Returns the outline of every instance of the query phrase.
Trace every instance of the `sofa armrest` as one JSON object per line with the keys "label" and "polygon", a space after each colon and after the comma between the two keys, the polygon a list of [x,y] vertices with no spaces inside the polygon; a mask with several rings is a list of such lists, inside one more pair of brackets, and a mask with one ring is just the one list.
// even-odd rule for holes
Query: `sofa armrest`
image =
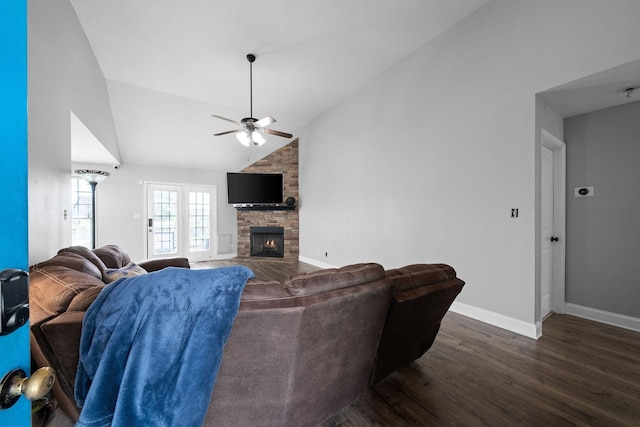
{"label": "sofa armrest", "polygon": [[56,370],[56,380],[53,386],[53,393],[65,414],[74,421],[78,421],[79,411],[75,404],[74,395],[74,385],[79,356],[79,350],[82,322],[85,313],[81,311],[64,312],[56,317],[31,325],[31,356],[37,367],[50,366]]}
{"label": "sofa armrest", "polygon": [[179,257],[173,258],[156,259],[139,262],[137,264],[148,272],[157,271],[162,269],[166,267],[173,267],[190,268],[189,260],[187,258]]}
{"label": "sofa armrest", "polygon": [[461,291],[465,282],[457,278],[447,280],[394,292],[382,336],[379,343],[376,359],[369,384],[371,387],[381,381],[393,372],[406,366],[423,355],[432,345],[438,333],[442,319],[457,296]]}

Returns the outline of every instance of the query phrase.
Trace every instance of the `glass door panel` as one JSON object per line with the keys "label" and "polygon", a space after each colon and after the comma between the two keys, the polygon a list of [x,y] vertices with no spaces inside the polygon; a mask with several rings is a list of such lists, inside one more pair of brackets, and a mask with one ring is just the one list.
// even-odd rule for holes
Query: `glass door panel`
{"label": "glass door panel", "polygon": [[190,186],[174,184],[147,184],[148,224],[147,258],[174,257],[186,257],[191,261],[214,259],[216,255],[216,244],[215,237],[217,236],[215,210],[216,202],[216,186]]}

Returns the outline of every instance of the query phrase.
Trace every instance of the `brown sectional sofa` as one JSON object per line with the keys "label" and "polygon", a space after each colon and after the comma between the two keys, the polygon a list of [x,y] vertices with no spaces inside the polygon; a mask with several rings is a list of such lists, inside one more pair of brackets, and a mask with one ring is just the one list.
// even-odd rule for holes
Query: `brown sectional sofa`
{"label": "brown sectional sofa", "polygon": [[[204,426],[314,426],[359,398],[366,389],[418,358],[431,346],[439,329],[440,321],[464,284],[451,267],[443,264],[417,264],[385,272],[380,264],[368,263],[292,275],[285,282],[249,280],[242,295],[239,311],[227,342]],[[73,400],[73,387],[78,359],[79,340],[84,312],[105,284],[102,280],[106,268],[122,268],[131,261],[116,245],[94,250],[74,247],[61,250],[54,258],[31,268],[31,329],[33,358],[38,366],[52,366],[59,372],[54,394],[65,412],[72,420],[77,420],[79,412]],[[189,267],[188,261],[183,258],[139,263],[150,272],[169,265]]]}

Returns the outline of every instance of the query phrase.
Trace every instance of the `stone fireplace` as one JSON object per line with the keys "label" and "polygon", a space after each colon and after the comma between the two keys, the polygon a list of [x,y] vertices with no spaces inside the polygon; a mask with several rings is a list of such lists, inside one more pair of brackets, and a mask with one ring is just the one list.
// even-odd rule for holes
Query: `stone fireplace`
{"label": "stone fireplace", "polygon": [[284,227],[250,227],[251,255],[253,257],[284,257]]}
{"label": "stone fireplace", "polygon": [[[279,227],[284,230],[283,241],[283,255],[279,255],[286,259],[298,259],[299,251],[299,215],[298,208],[289,209],[267,208],[260,209],[237,209],[237,257],[251,257],[253,251],[252,246],[251,227]],[[282,173],[284,178],[284,198],[294,197],[298,202],[299,198],[298,189],[298,139],[292,142],[242,170],[242,172]]]}

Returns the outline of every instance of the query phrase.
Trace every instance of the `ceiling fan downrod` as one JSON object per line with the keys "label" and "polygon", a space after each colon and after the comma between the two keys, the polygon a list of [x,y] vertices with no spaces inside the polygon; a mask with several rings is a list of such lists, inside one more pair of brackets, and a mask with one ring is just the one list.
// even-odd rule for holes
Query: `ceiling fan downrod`
{"label": "ceiling fan downrod", "polygon": [[252,65],[256,58],[257,57],[253,54],[247,54],[247,60],[249,61],[250,65],[250,118],[253,119],[252,102]]}

